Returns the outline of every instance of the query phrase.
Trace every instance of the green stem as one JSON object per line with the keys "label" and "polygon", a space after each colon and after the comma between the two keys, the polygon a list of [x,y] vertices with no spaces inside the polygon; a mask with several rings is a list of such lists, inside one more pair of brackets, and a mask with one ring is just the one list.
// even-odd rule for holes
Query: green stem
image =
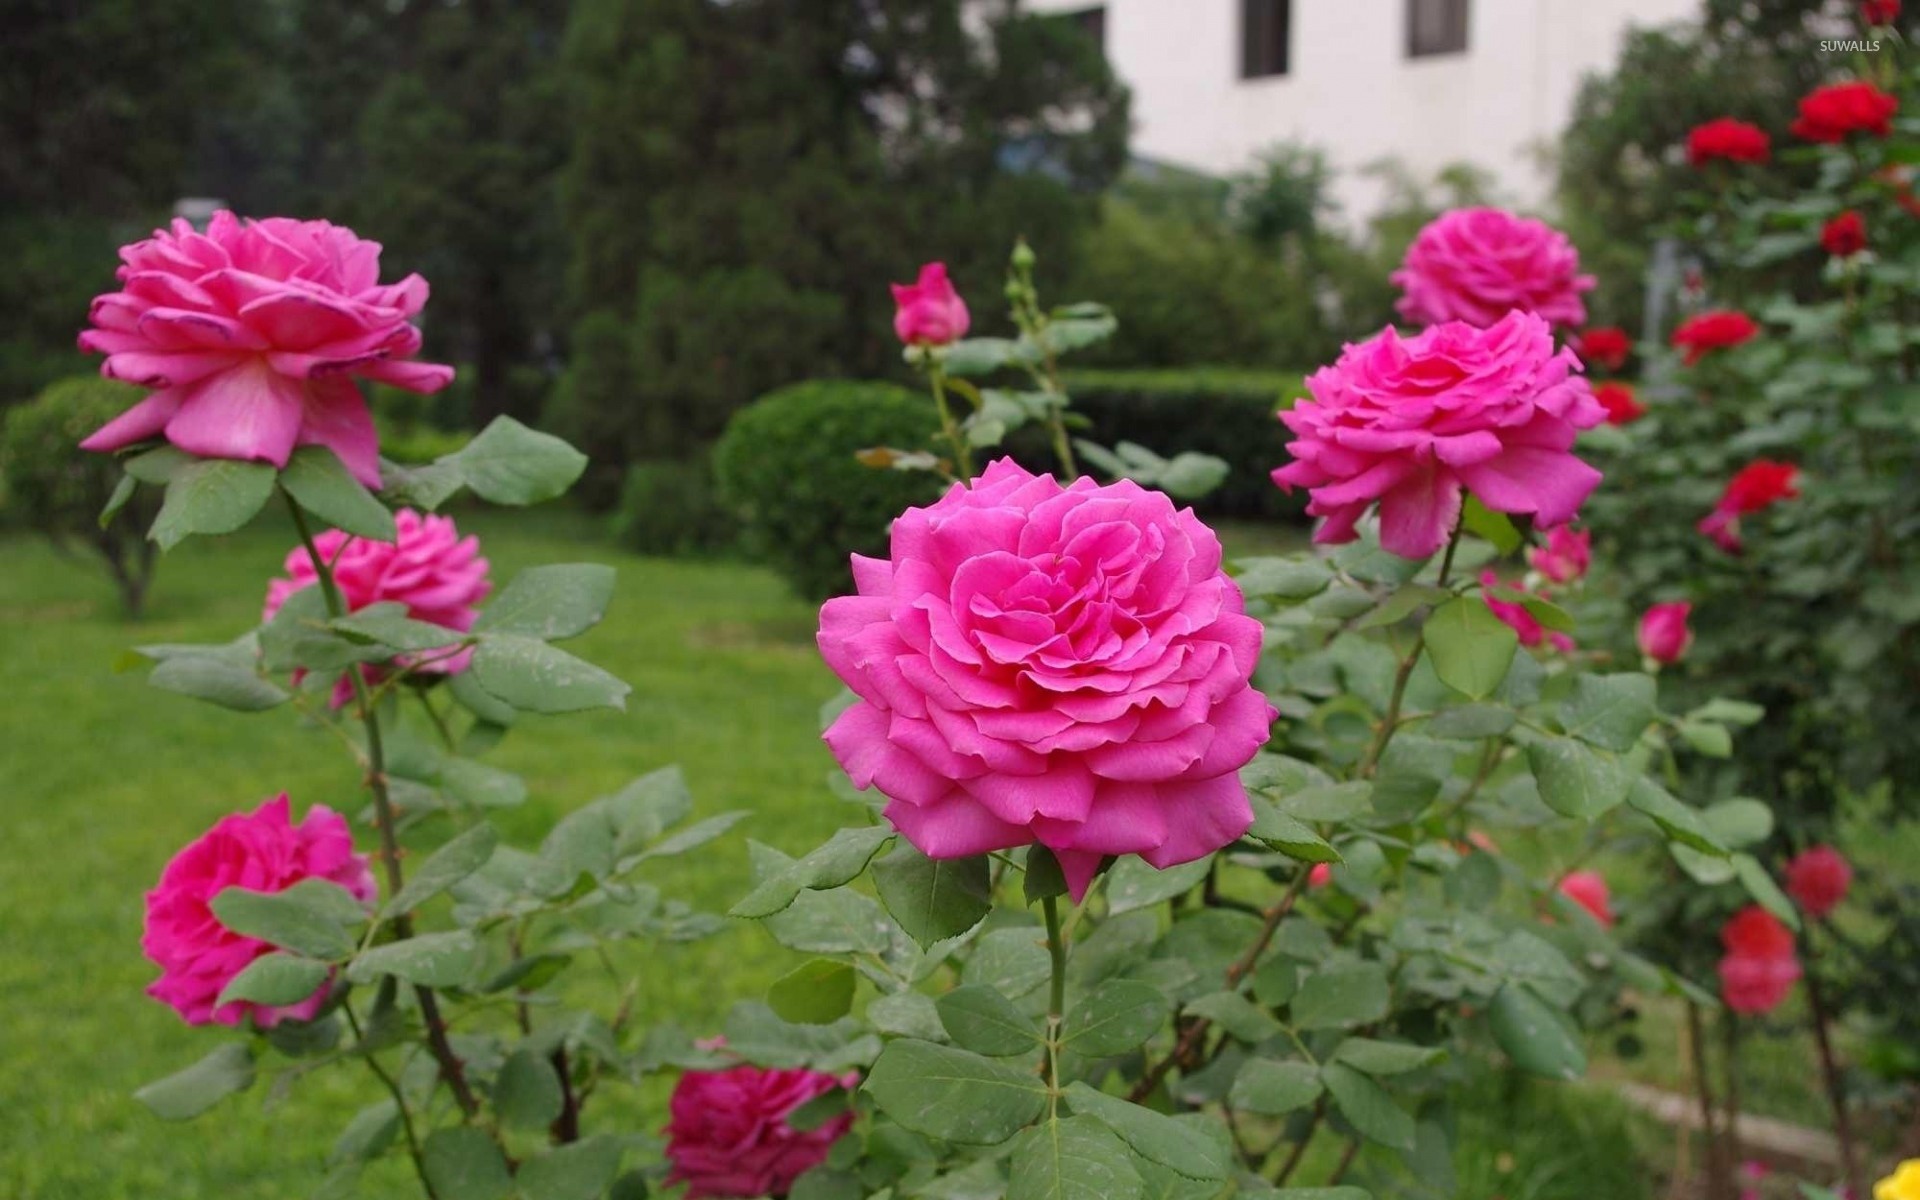
{"label": "green stem", "polygon": [[[375,1075],[392,1097],[415,1171],[429,1200],[437,1200],[437,1194],[426,1172],[420,1144],[411,1111],[397,1082],[379,1063],[370,1049],[362,1056],[371,1071]],[[363,1029],[351,1005],[343,1003],[341,1008],[357,1042],[364,1043],[365,1037]]]}
{"label": "green stem", "polygon": [[[1372,776],[1399,723],[1402,704],[1409,680],[1424,648],[1424,627],[1407,655],[1400,662],[1394,681],[1386,713],[1356,771],[1356,778],[1366,779]],[[1457,522],[1443,555],[1437,586],[1444,588],[1447,584],[1464,526]]]}
{"label": "green stem", "polygon": [[1059,1053],[1064,1016],[1067,952],[1066,942],[1062,936],[1057,897],[1047,895],[1042,902],[1051,967],[1048,1017],[1046,1032],[1046,1057],[1043,1065],[1044,1075],[1050,1091],[1050,1112],[1056,1111],[1060,1088],[1059,1071]]}
{"label": "green stem", "polygon": [[953,450],[956,464],[963,480],[970,482],[974,475],[970,450],[960,429],[953,417],[946,395],[944,370],[938,361],[930,361],[928,367],[928,378],[941,421],[943,435]]}

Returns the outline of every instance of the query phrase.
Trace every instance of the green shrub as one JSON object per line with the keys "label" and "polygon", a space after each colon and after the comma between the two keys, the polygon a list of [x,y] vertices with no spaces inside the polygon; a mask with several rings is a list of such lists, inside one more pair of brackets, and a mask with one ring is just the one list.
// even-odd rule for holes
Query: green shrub
{"label": "green shrub", "polygon": [[889,524],[904,508],[931,500],[939,493],[938,479],[924,472],[900,472],[867,467],[853,456],[862,449],[881,446],[916,449],[928,443],[937,424],[931,400],[890,383],[812,380],[778,389],[736,413],[713,452],[714,473],[724,502],[741,518],[748,550],[783,574],[799,593],[813,600],[852,590],[848,554],[886,555]]}
{"label": "green shrub", "polygon": [[1286,430],[1275,417],[1277,410],[1301,394],[1301,376],[1297,373],[1219,368],[1069,371],[1064,380],[1075,410],[1091,422],[1084,435],[1099,443],[1138,442],[1167,457],[1186,450],[1216,455],[1230,464],[1226,481],[1194,506],[1205,516],[1298,517],[1304,512],[1305,495],[1287,496],[1270,481],[1270,471],[1285,462]]}
{"label": "green shrub", "polygon": [[703,456],[691,461],[639,462],[628,469],[611,523],[614,536],[622,545],[644,555],[671,557],[719,556],[736,547],[740,536],[739,522],[721,502],[713,477],[711,463]]}
{"label": "green shrub", "polygon": [[142,397],[142,389],[90,375],[63,379],[45,388],[34,400],[7,410],[0,431],[0,474],[10,519],[47,536],[59,550],[97,553],[114,581],[128,615],[139,615],[155,568],[154,544],[143,535],[157,508],[151,490],[139,491],[104,529],[97,520],[123,474],[113,457],[81,450],[78,443]]}

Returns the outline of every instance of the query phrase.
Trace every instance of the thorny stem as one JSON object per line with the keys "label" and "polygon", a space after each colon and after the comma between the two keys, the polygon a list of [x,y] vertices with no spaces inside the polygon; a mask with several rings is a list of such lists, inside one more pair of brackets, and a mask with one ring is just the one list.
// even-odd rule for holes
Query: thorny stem
{"label": "thorny stem", "polygon": [[[409,1155],[426,1195],[432,1200],[437,1200],[436,1192],[426,1172],[420,1144],[411,1111],[397,1082],[378,1061],[371,1051],[362,1056],[371,1072],[375,1075],[392,1097],[407,1145]],[[343,1003],[341,1008],[357,1042],[363,1043],[365,1039],[364,1030],[350,1004]]]}
{"label": "thorny stem", "polygon": [[[384,766],[384,752],[377,710],[369,700],[367,685],[355,663],[347,671],[366,737],[367,785],[373,797],[376,823],[381,843],[381,856],[390,896],[399,894],[404,885],[394,812]],[[479,1104],[466,1079],[463,1066],[447,1040],[445,1024],[431,988],[416,985],[415,990],[432,1055],[464,1115],[471,1118],[479,1111]],[[291,494],[280,489],[299,537],[315,570],[330,617],[337,619],[345,614],[345,608],[331,567],[317,547],[306,514]],[[411,916],[401,912],[391,919],[398,940],[412,937]]]}
{"label": "thorny stem", "polygon": [[1328,1186],[1332,1187],[1341,1183],[1356,1157],[1361,1145],[1361,1138],[1355,1137],[1350,1140],[1337,1166],[1328,1180]]}

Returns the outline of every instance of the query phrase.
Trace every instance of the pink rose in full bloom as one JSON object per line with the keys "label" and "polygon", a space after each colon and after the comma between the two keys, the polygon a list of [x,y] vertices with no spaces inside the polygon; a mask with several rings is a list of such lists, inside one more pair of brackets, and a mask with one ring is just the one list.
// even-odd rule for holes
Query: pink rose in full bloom
{"label": "pink rose in full bloom", "polygon": [[1492,326],[1514,310],[1533,313],[1552,325],[1577,326],[1587,317],[1581,294],[1595,287],[1594,276],[1580,274],[1577,250],[1565,235],[1542,222],[1488,206],[1447,211],[1423,228],[1409,247],[1403,264],[1390,278],[1404,292],[1397,309],[1408,321],[1427,326],[1458,320],[1482,327]]}
{"label": "pink rose in full bloom", "polygon": [[795,1130],[787,1121],[794,1109],[830,1091],[858,1087],[859,1074],[834,1075],[803,1069],[766,1069],[745,1065],[717,1071],[687,1071],[679,1078],[671,1097],[666,1156],[672,1167],[666,1184],[686,1183],[686,1200],[785,1196],[798,1176],[825,1161],[832,1144],[849,1129],[855,1117],[849,1110],[808,1131]]}
{"label": "pink rose in full bloom", "polygon": [[970,325],[969,311],[949,279],[945,263],[934,262],[923,265],[915,284],[908,285],[890,284],[896,307],[894,327],[902,344],[944,346],[964,337]]}
{"label": "pink rose in full bloom", "polygon": [[1501,582],[1492,570],[1487,570],[1480,577],[1485,603],[1500,620],[1515,630],[1521,645],[1531,648],[1545,643],[1564,654],[1575,649],[1575,641],[1564,632],[1547,630],[1516,596],[1527,595],[1519,586]]}
{"label": "pink rose in full bloom", "polygon": [[1685,601],[1678,601],[1651,605],[1639,621],[1636,640],[1642,654],[1660,664],[1670,665],[1683,658],[1694,640],[1689,621],[1692,604]]}
{"label": "pink rose in full bloom", "polygon": [[363,485],[380,486],[376,430],[356,380],[365,379],[421,393],[437,392],[452,379],[452,367],[411,361],[421,348],[420,332],[411,322],[426,302],[429,286],[416,274],[386,286],[378,282],[380,246],[332,223],[275,218],[245,222],[224,210],[214,214],[204,235],[182,220],[120,250],[122,289],[95,298],[80,348],[108,355],[101,374],[156,390],[82,443],[89,450],[108,452],[157,436],[198,457],[267,461],[281,467],[298,444],[329,447]]}
{"label": "pink rose in full bloom", "polygon": [[210,903],[221,891],[234,886],[275,893],[308,879],[329,880],[370,906],[377,889],[366,858],[354,852],[346,820],[323,806],[313,806],[298,826],[291,824],[289,798],[283,792],[249,813],[228,815],[177,854],[166,866],[155,889],[147,893],[143,953],[163,971],[147,993],[176,1009],[188,1023],[239,1025],[247,1016],[263,1028],[287,1019],[310,1020],[326,999],[325,985],[307,999],[291,1006],[267,1007],[240,1001],[214,1007],[221,990],[243,969],[274,948],[267,943],[231,932],[213,916]]}
{"label": "pink rose in full bloom", "polygon": [[1843,901],[1850,888],[1854,872],[1849,863],[1833,846],[1823,844],[1814,846],[1794,857],[1786,867],[1786,889],[1803,911],[1813,918],[1824,917]]}
{"label": "pink rose in full bloom", "polygon": [[1798,498],[1798,468],[1792,464],[1769,459],[1758,459],[1744,467],[1730,480],[1714,510],[1697,523],[1697,529],[1728,553],[1739,554],[1743,548],[1739,523],[1741,517],[1759,512],[1782,500]]}
{"label": "pink rose in full bloom", "polygon": [[1591,871],[1576,871],[1568,874],[1559,883],[1558,890],[1564,895],[1589,913],[1603,927],[1612,927],[1615,922],[1610,905],[1610,892],[1605,880],[1599,873]]}
{"label": "pink rose in full bloom", "polygon": [[1732,1011],[1749,1014],[1767,1013],[1784,1000],[1801,974],[1792,932],[1757,903],[1741,909],[1722,929],[1721,937],[1727,952],[1718,965],[1723,998]]}
{"label": "pink rose in full bloom", "polygon": [[1551,529],[1545,547],[1530,547],[1527,552],[1527,559],[1531,566],[1543,576],[1555,584],[1564,585],[1577,581],[1585,575],[1590,565],[1591,555],[1591,532],[1586,530],[1576,532],[1565,526]]}
{"label": "pink rose in full bloom", "polygon": [[909,509],[893,523],[890,561],[853,556],[857,595],[830,599],[821,610],[818,643],[829,666],[860,697],[827,731],[824,739],[857,788],[876,787],[888,797],[885,817],[930,858],[963,857],[1037,842],[1053,850],[1078,901],[1106,855],[1137,854],[1159,869],[1204,857],[1240,837],[1253,816],[1238,771],[1268,738],[1274,711],[1249,681],[1261,646],[1262,625],[1244,613],[1241,591],[1221,569],[1222,550],[1213,532],[1162,494],[1123,480],[1103,486],[1083,477],[1066,486],[1001,458],[970,486],[956,485],[933,505]]}
{"label": "pink rose in full bloom", "polygon": [[1463,489],[1497,512],[1532,514],[1537,525],[1547,528],[1570,521],[1602,475],[1569,452],[1577,434],[1605,420],[1570,350],[1556,349],[1546,320],[1516,311],[1485,329],[1454,321],[1406,338],[1391,328],[1365,343],[1348,346],[1334,365],[1320,369],[1305,381],[1311,395],[1278,415],[1296,437],[1286,447],[1295,460],[1271,474],[1282,488],[1306,487],[1312,493],[1308,513],[1326,518],[1313,537],[1318,543],[1353,541],[1357,521],[1376,500],[1380,504],[1381,544],[1406,558],[1428,557],[1447,542],[1460,514]]}
{"label": "pink rose in full bloom", "polygon": [[[480,556],[477,537],[461,538],[451,518],[402,509],[395,516],[397,537],[394,543],[379,542],[332,528],[314,538],[322,557],[331,564],[346,610],[355,612],[380,602],[404,603],[410,618],[463,632],[471,629],[478,616],[477,606],[491,591],[488,560]],[[315,585],[319,579],[305,547],[294,547],[283,562],[289,578],[272,580],[268,588],[262,620],[271,620],[293,593]],[[399,655],[395,661],[419,672],[447,675],[463,672],[471,661],[471,647],[454,653],[426,649]],[[343,676],[333,698],[336,708],[349,698],[352,690]]]}

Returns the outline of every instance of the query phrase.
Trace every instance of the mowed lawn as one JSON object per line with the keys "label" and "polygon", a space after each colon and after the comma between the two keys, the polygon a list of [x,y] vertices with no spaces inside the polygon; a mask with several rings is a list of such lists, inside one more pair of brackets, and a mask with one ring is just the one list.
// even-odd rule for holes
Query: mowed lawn
{"label": "mowed lawn", "polygon": [[[141,1084],[193,1062],[231,1032],[190,1029],[142,991],[154,973],[139,951],[143,896],[170,855],[223,814],[289,789],[297,811],[319,802],[353,814],[365,803],[338,743],[284,709],[244,716],[150,688],[139,670],[116,675],[112,664],[126,647],[147,642],[225,641],[253,627],[265,587],[293,540],[282,522],[264,517],[241,535],[187,543],[164,561],[149,617],[135,624],[122,620],[104,576],[22,535],[0,536],[0,730],[0,997],[0,1196],[12,1200],[191,1200],[202,1197],[269,1200],[310,1194],[334,1134],[373,1094],[364,1071],[345,1065],[306,1079],[288,1101],[263,1112],[264,1085],[184,1127],[160,1122],[130,1097]],[[628,711],[525,720],[487,760],[527,776],[531,800],[498,818],[514,842],[531,846],[558,815],[649,770],[679,762],[696,793],[696,816],[747,808],[755,815],[723,840],[655,873],[701,907],[721,911],[746,889],[748,836],[797,852],[818,843],[851,814],[825,787],[832,761],[817,739],[818,708],[838,687],[813,649],[814,612],[771,574],[745,566],[644,560],[612,550],[585,519],[563,511],[459,514],[461,526],[481,535],[499,585],[524,565],[587,560],[613,563],[619,571],[616,598],[604,624],[569,646],[633,685]],[[630,957],[644,1007],[707,1033],[733,999],[756,995],[795,960],[757,928],[745,925],[714,941]],[[615,1102],[598,1117],[656,1128],[662,1116],[656,1096]],[[366,1195],[412,1195],[412,1180],[396,1171],[368,1177]]]}

